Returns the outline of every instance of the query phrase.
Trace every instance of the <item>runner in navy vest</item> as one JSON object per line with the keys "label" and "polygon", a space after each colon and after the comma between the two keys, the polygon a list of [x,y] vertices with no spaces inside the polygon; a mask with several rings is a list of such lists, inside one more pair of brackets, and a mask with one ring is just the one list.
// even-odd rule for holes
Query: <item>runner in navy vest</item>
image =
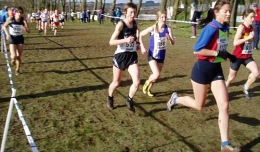
{"label": "runner in navy vest", "polygon": [[150,34],[150,38],[148,54],[148,60],[152,73],[149,77],[147,81],[145,83],[143,87],[143,93],[148,95],[149,96],[154,96],[150,91],[153,84],[159,78],[163,67],[166,54],[166,48],[167,40],[169,40],[172,46],[174,43],[174,41],[171,28],[167,25],[166,24],[166,12],[159,11],[158,13],[157,11],[157,17],[156,24],[155,24],[140,32],[140,45],[142,52],[146,52],[146,50],[143,44],[142,37],[148,34]]}
{"label": "runner in navy vest", "polygon": [[127,69],[132,79],[132,84],[130,88],[128,96],[126,100],[127,107],[132,111],[134,112],[135,110],[132,99],[136,92],[139,86],[140,82],[140,77],[137,51],[139,47],[139,45],[137,41],[138,39],[138,27],[137,23],[134,19],[136,16],[137,7],[135,4],[131,3],[127,3],[125,6],[125,19],[117,24],[109,42],[110,45],[117,45],[117,48],[114,54],[113,61],[113,80],[109,86],[108,92],[108,96],[107,107],[110,109],[114,109],[114,105],[113,94],[116,89],[119,85],[121,80],[121,78],[123,71]]}
{"label": "runner in navy vest", "polygon": [[[24,40],[23,34],[23,30],[25,30],[29,33],[30,31],[26,19],[25,20],[23,16],[23,12],[24,12],[22,7],[17,7],[19,8],[16,8],[15,14],[13,17],[9,17],[5,23],[4,22],[3,28],[6,34],[6,39],[9,40],[10,40],[10,49],[11,63],[12,65],[16,64],[16,67],[15,74],[18,75],[20,74],[20,70],[21,58],[22,57]],[[8,26],[9,30],[7,28]]]}

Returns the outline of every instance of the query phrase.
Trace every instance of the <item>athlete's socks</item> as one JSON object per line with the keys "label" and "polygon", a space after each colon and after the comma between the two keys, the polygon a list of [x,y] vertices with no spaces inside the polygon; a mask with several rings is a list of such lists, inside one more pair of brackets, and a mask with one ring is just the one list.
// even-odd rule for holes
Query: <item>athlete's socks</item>
{"label": "athlete's socks", "polygon": [[229,141],[223,141],[221,144],[222,147],[227,147],[225,146],[229,145]]}
{"label": "athlete's socks", "polygon": [[128,96],[127,100],[130,101],[132,101],[132,98]]}
{"label": "athlete's socks", "polygon": [[174,101],[174,105],[178,105],[177,100],[177,98],[174,98],[173,103]]}

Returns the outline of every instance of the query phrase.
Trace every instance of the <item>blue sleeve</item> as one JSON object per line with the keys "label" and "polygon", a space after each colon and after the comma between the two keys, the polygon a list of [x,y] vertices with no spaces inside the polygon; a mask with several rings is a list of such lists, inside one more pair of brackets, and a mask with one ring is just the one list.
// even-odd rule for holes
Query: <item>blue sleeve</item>
{"label": "blue sleeve", "polygon": [[197,41],[194,46],[194,52],[198,52],[202,49],[206,47],[210,42],[214,36],[215,32],[216,32],[216,28],[209,24],[202,30],[202,31]]}

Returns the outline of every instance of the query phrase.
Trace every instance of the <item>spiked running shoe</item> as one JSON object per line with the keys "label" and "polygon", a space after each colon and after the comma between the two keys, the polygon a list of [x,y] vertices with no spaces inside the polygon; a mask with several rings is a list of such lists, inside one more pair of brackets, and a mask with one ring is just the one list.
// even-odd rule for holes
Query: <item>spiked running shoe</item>
{"label": "spiked running shoe", "polygon": [[173,93],[172,93],[171,97],[167,103],[167,107],[168,111],[171,111],[172,110],[172,106],[178,105],[173,102],[178,98],[178,96],[176,92]]}
{"label": "spiked running shoe", "polygon": [[245,89],[245,85],[244,84],[242,88],[246,98],[249,99],[251,99],[251,96],[248,90]]}
{"label": "spiked running shoe", "polygon": [[242,150],[238,147],[235,147],[230,144],[224,147],[221,146],[221,152],[239,152]]}
{"label": "spiked running shoe", "polygon": [[148,90],[147,93],[148,96],[153,97],[155,95]]}
{"label": "spiked running shoe", "polygon": [[127,98],[126,103],[127,107],[130,111],[135,112],[135,110],[132,99]]}
{"label": "spiked running shoe", "polygon": [[143,93],[146,94],[147,94],[148,85],[147,81],[146,81],[143,86]]}
{"label": "spiked running shoe", "polygon": [[114,102],[113,97],[109,97],[108,95],[107,105],[108,109],[113,110],[114,108]]}

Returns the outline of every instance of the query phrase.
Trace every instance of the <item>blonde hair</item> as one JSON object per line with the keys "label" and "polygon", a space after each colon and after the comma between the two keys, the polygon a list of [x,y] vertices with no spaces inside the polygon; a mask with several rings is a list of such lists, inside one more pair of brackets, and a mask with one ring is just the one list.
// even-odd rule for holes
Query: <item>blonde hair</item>
{"label": "blonde hair", "polygon": [[158,11],[156,14],[156,23],[155,24],[156,28],[156,32],[157,32],[159,31],[158,26],[158,22],[160,21],[158,21],[160,17],[164,14],[166,15],[168,13],[165,11]]}

